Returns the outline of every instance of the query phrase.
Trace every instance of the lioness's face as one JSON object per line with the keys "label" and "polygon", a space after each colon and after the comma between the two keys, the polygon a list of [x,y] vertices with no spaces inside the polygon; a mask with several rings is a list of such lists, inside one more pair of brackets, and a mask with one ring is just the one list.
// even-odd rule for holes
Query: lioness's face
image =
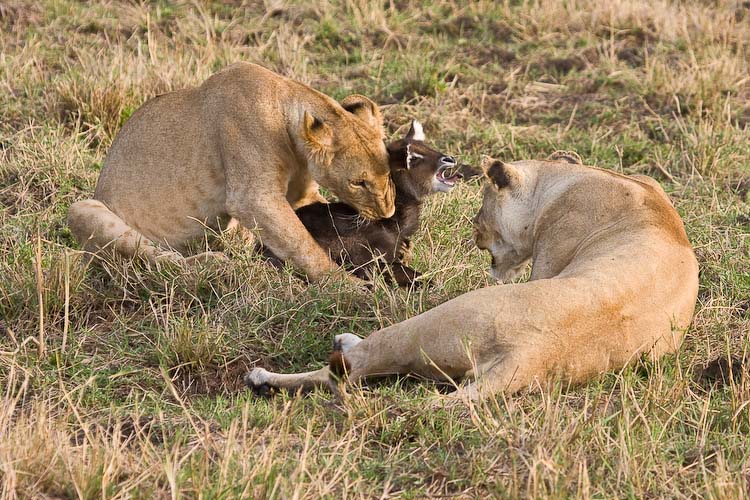
{"label": "lioness's face", "polygon": [[312,170],[316,181],[330,190],[344,202],[356,208],[364,218],[375,219],[391,217],[395,210],[395,189],[390,176],[389,158],[384,141],[382,118],[377,106],[364,96],[352,95],[341,101],[341,110],[334,116],[330,116],[326,122],[306,112],[303,121],[303,136],[306,142]]}
{"label": "lioness's face", "polygon": [[524,198],[512,192],[519,187],[513,185],[519,181],[519,177],[509,172],[510,166],[498,162],[490,166],[483,165],[488,181],[484,188],[482,205],[474,221],[474,240],[479,249],[488,251],[491,255],[491,275],[500,282],[507,282],[518,278],[524,271],[531,256],[531,230],[532,222],[528,217]]}
{"label": "lioness's face", "polygon": [[378,138],[369,141],[360,137],[358,141],[354,138],[335,153],[332,164],[328,172],[334,174],[327,179],[327,187],[333,191],[341,200],[357,209],[363,217],[371,219],[387,218],[393,215],[395,208],[394,204],[395,190],[390,174],[388,154],[384,142]]}

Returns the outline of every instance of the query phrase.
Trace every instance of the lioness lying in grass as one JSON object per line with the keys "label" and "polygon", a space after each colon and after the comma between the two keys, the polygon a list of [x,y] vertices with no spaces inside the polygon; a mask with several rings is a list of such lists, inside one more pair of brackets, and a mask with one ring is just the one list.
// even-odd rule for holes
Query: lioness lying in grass
{"label": "lioness lying in grass", "polygon": [[692,318],[698,292],[698,265],[680,217],[657,182],[645,176],[630,176],[570,163],[570,155],[547,161],[521,161],[507,164],[494,159],[483,163],[486,179],[483,204],[475,220],[475,242],[492,256],[491,274],[501,282],[515,279],[532,260],[532,273],[529,282],[494,286],[467,293],[415,317],[375,332],[365,339],[349,334],[337,335],[329,366],[313,372],[285,375],[256,368],[244,378],[252,389],[263,392],[273,388],[298,389],[333,383],[332,372],[354,383],[367,377],[412,373],[439,379],[467,379],[471,382],[455,393],[463,400],[477,400],[502,391],[513,392],[545,382],[555,374],[573,383],[585,382],[602,371],[618,369],[647,352],[653,359],[677,349]]}

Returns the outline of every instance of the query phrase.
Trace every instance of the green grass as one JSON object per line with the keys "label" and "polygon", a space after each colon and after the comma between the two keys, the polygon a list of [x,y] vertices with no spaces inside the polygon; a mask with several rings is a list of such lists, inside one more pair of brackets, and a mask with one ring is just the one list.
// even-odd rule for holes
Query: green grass
{"label": "green grass", "polygon": [[[312,2],[33,2],[12,0],[0,6],[0,426],[0,480],[3,498],[187,498],[454,497],[687,497],[746,498],[750,489],[750,379],[748,372],[750,282],[750,11],[742,2],[562,2],[383,2],[316,0]],[[471,244],[471,221],[481,202],[479,186],[472,182],[427,203],[415,249],[415,267],[429,275],[432,286],[412,293],[378,285],[371,293],[334,282],[308,286],[288,272],[271,269],[237,241],[225,241],[231,262],[191,269],[150,269],[139,263],[116,261],[86,268],[68,249],[76,245],[64,221],[69,204],[91,195],[106,152],[119,127],[148,97],[201,82],[218,69],[239,60],[257,62],[339,98],[356,91],[381,102],[389,135],[403,134],[411,117],[423,120],[430,143],[475,165],[484,153],[508,159],[545,157],[556,149],[577,150],[589,165],[655,176],[672,196],[700,260],[701,278],[696,317],[679,354],[604,375],[583,387],[554,387],[541,393],[505,396],[473,408],[433,409],[431,397],[440,386],[408,377],[350,389],[342,400],[323,392],[258,400],[242,388],[241,376],[254,365],[287,372],[317,368],[326,359],[333,335],[346,331],[365,334],[431,308],[466,291],[487,285],[487,258]],[[728,384],[710,385],[696,375],[709,359],[732,354],[744,358],[744,374]]]}

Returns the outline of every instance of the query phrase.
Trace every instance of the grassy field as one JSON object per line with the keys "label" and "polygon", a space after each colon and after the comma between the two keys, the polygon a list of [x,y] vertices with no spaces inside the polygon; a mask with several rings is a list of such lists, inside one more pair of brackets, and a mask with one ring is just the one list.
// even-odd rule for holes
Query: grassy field
{"label": "grassy field", "polygon": [[[750,490],[750,193],[750,2],[719,0],[711,2],[541,0],[537,1],[415,2],[403,0],[224,1],[218,2],[11,0],[0,3],[0,481],[3,498],[116,498],[525,497],[542,498],[687,497],[748,498]],[[486,284],[489,259],[471,243],[471,219],[480,205],[480,186],[471,183],[429,201],[416,243],[416,268],[430,275],[431,287],[408,293],[379,284],[374,291],[353,290],[337,282],[308,286],[289,273],[272,270],[238,241],[223,241],[232,262],[185,271],[117,261],[83,268],[65,220],[68,205],[92,194],[104,156],[117,130],[144,101],[159,93],[198,84],[221,67],[240,60],[257,62],[339,98],[356,91],[382,103],[389,135],[403,134],[412,116],[423,121],[430,142],[472,164],[484,153],[508,160],[546,156],[556,149],[573,149],[589,164],[627,173],[649,173],[673,196],[702,266],[696,317],[679,354],[604,375],[587,386],[499,398],[479,407],[436,410],[427,405],[438,386],[411,379],[389,380],[351,391],[339,401],[326,392],[258,400],[242,388],[241,375],[253,365],[288,371],[320,367],[336,333],[351,331],[364,335]],[[711,359],[732,354],[741,358],[730,380],[713,382],[703,367]]]}

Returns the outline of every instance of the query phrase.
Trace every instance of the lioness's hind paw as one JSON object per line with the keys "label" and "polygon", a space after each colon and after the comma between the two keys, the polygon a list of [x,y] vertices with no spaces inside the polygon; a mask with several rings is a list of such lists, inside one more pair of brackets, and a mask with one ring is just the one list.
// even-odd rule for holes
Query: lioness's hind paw
{"label": "lioness's hind paw", "polygon": [[166,262],[175,264],[180,265],[186,262],[184,258],[180,253],[172,251],[159,251],[154,257],[154,261],[158,264],[162,264]]}
{"label": "lioness's hind paw", "polygon": [[227,262],[230,259],[222,252],[209,251],[201,253],[195,255],[184,258],[185,265],[192,265],[198,263],[202,264],[211,261]]}
{"label": "lioness's hind paw", "polygon": [[358,336],[351,333],[344,333],[335,336],[333,350],[338,351],[346,352],[352,347],[362,341],[362,338],[358,337]]}
{"label": "lioness's hind paw", "polygon": [[268,371],[262,368],[255,368],[245,375],[243,379],[246,386],[257,396],[265,397],[270,396],[275,392],[274,388],[267,383],[268,377]]}

